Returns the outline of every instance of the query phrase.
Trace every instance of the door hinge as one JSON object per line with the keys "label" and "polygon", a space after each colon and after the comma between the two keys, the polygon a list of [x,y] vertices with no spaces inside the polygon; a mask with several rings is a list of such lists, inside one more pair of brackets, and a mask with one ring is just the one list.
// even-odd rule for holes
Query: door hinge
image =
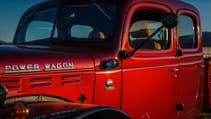
{"label": "door hinge", "polygon": [[178,56],[178,57],[183,55],[182,51],[183,50],[180,49],[176,50],[176,56]]}
{"label": "door hinge", "polygon": [[176,111],[183,111],[184,109],[184,104],[177,104],[176,107]]}

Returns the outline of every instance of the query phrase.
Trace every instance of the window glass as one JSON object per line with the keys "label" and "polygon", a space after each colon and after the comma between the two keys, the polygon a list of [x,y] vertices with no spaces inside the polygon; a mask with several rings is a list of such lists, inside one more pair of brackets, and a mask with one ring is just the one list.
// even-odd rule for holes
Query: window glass
{"label": "window glass", "polygon": [[71,33],[72,37],[77,38],[89,38],[89,34],[93,31],[93,28],[89,26],[83,25],[73,25],[71,29]]}
{"label": "window glass", "polygon": [[25,42],[28,42],[37,40],[46,39],[50,37],[52,31],[53,23],[48,22],[35,21],[31,22],[28,26],[28,28],[26,34]]}
{"label": "window glass", "polygon": [[[31,12],[25,16],[24,17],[20,23],[20,28],[17,33],[16,39],[15,39],[17,43],[27,42],[32,42],[41,41],[39,40],[50,38],[51,34],[52,34],[53,26],[55,21],[57,8],[56,7],[54,8],[48,8],[44,10],[34,10],[34,12]],[[58,36],[57,29],[57,27],[55,27],[54,32],[55,30],[53,37],[54,37]]]}
{"label": "window glass", "polygon": [[169,48],[170,41],[169,40],[169,30],[165,28],[164,28],[156,34],[149,40],[148,39],[145,43],[145,40],[153,34],[158,28],[162,26],[162,24],[161,20],[164,13],[159,11],[147,9],[143,9],[145,10],[137,10],[134,14],[131,20],[131,23],[129,31],[129,40],[131,47],[135,48],[144,41],[143,45],[140,49],[158,50],[165,49]]}
{"label": "window glass", "polygon": [[112,2],[101,1],[101,2],[91,3],[83,5],[84,4],[78,4],[74,5],[74,4],[70,5],[66,5],[62,6],[62,7],[58,23],[58,28],[59,26],[61,36],[65,39],[76,41],[78,40],[81,41],[83,40],[88,41],[95,41],[105,39],[103,40],[111,39],[113,36],[117,15],[117,5]]}
{"label": "window glass", "polygon": [[196,30],[194,26],[194,22],[192,18],[188,16],[184,15],[182,15],[180,16],[179,17],[178,29],[178,33],[179,39],[180,47],[186,49],[196,48],[197,46],[196,31],[194,30]]}

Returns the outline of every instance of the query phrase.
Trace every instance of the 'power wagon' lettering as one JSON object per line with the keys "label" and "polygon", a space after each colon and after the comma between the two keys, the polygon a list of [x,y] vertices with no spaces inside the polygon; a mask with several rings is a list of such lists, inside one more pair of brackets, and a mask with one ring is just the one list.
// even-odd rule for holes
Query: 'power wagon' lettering
{"label": "'power wagon' lettering", "polygon": [[4,68],[4,73],[10,73],[25,72],[31,72],[40,71],[40,67],[39,64],[23,64],[19,65],[5,65]]}
{"label": "'power wagon' lettering", "polygon": [[5,65],[4,68],[4,73],[14,73],[27,72],[31,72],[44,71],[42,70],[46,71],[61,70],[67,70],[72,69],[74,68],[74,64],[71,62],[66,62],[62,63],[48,64],[44,64],[43,68],[41,70],[41,66],[38,64],[28,64],[12,65]]}
{"label": "'power wagon' lettering", "polygon": [[56,70],[64,70],[73,69],[74,68],[74,64],[69,62],[68,63],[64,63],[50,64],[46,64],[44,65],[45,71]]}

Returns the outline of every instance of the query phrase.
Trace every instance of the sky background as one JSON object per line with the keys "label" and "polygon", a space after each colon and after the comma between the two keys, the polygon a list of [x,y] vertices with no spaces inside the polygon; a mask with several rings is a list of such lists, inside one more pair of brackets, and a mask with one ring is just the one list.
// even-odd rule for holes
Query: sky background
{"label": "sky background", "polygon": [[24,12],[26,10],[31,6],[37,3],[43,0],[0,0],[0,40],[2,40],[8,42],[12,42],[17,26],[20,19],[20,18]]}
{"label": "sky background", "polygon": [[188,3],[193,5],[194,6],[198,9],[200,13],[202,26],[202,30],[205,32],[208,31],[206,32],[211,32],[211,0],[182,0]]}
{"label": "sky background", "polygon": [[[12,42],[15,32],[18,23],[20,18],[24,11],[30,7],[32,5],[41,1],[43,0],[0,0],[0,40],[2,40],[8,42]],[[193,5],[199,9],[201,18],[202,26],[202,30],[205,32],[211,32],[211,0],[182,0]]]}

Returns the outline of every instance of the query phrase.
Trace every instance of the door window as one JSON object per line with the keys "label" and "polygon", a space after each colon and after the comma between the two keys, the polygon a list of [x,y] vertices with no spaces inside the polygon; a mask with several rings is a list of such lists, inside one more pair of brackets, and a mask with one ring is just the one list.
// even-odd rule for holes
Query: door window
{"label": "door window", "polygon": [[[152,35],[152,33],[156,31],[158,28],[162,26],[162,24],[161,20],[164,13],[160,11],[147,9],[140,9],[142,10],[137,10],[133,15],[131,20],[131,24],[129,30],[129,41],[132,48],[135,48],[145,40]],[[140,49],[151,50],[155,50],[168,49],[170,44],[169,31],[168,29],[164,28],[156,34],[151,38],[152,39],[146,41]]]}
{"label": "door window", "polygon": [[197,48],[197,43],[198,45],[197,41],[196,32],[196,27],[195,27],[193,19],[189,16],[185,15],[180,15],[178,21],[179,19],[178,27],[178,31],[179,39],[180,47],[183,49],[192,49]]}

